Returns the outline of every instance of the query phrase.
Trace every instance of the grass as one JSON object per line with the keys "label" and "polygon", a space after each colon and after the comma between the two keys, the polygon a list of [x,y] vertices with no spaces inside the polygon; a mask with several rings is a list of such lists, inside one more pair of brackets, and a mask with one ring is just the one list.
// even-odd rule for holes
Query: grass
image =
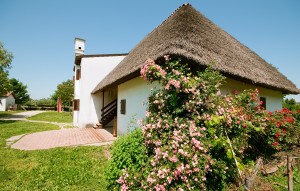
{"label": "grass", "polygon": [[22,112],[20,111],[0,111],[0,118],[6,117],[11,115],[15,113]]}
{"label": "grass", "polygon": [[43,121],[53,122],[68,123],[72,123],[72,113],[70,112],[63,112],[59,113],[57,112],[52,111],[48,112],[44,112],[28,118],[28,119],[32,120]]}
{"label": "grass", "polygon": [[[286,166],[282,166],[279,170],[274,173],[274,174],[266,176],[261,176],[261,177],[264,181],[265,182],[269,182],[272,186],[274,188],[279,191],[287,190],[287,188],[283,187],[285,186],[287,187],[288,184],[287,183],[288,178],[286,174],[286,170],[287,168]],[[293,187],[295,191],[296,191],[300,190],[300,159],[295,159],[299,161],[298,162],[294,167],[293,172]]]}
{"label": "grass", "polygon": [[5,140],[10,137],[16,135],[40,131],[59,129],[56,125],[40,123],[33,123],[21,121],[0,121],[0,191],[17,190],[62,190],[94,190],[105,191],[104,183],[105,184],[103,176],[104,166],[107,161],[107,157],[105,157],[104,152],[107,147],[93,147],[89,146],[81,147],[70,147],[56,148],[47,150],[31,151],[23,151],[9,148],[5,148]]}

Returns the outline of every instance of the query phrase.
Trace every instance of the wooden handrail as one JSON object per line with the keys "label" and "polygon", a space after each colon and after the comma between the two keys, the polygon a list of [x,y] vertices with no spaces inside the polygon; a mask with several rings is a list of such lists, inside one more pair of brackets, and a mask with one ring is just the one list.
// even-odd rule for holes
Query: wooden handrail
{"label": "wooden handrail", "polygon": [[[118,109],[117,108],[116,105],[113,105],[113,106],[101,114],[101,116],[102,118],[114,111]],[[115,107],[114,108],[114,106],[115,106]]]}
{"label": "wooden handrail", "polygon": [[100,123],[104,126],[105,125],[110,121],[111,121],[111,118],[112,120],[115,115],[116,117],[117,111],[117,100],[115,100],[113,101],[106,106],[100,111],[102,111]]}
{"label": "wooden handrail", "polygon": [[117,99],[116,99],[101,109],[101,113],[102,112],[106,109],[112,105],[117,103]]}

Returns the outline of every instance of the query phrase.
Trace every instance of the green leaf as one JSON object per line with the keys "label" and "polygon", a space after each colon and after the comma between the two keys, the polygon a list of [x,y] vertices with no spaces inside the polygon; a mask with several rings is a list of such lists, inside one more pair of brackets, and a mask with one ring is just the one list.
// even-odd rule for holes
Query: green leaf
{"label": "green leaf", "polygon": [[247,127],[252,127],[253,126],[251,121],[248,121],[247,123]]}
{"label": "green leaf", "polygon": [[216,125],[218,125],[220,122],[220,118],[218,116],[214,115],[212,118],[213,123]]}
{"label": "green leaf", "polygon": [[233,160],[233,156],[232,153],[230,149],[227,149],[226,156],[227,154],[227,158],[231,160],[232,158]]}
{"label": "green leaf", "polygon": [[246,170],[245,169],[245,165],[239,162],[237,162],[238,169],[242,171]]}
{"label": "green leaf", "polygon": [[261,131],[263,130],[259,127],[253,127],[255,131],[258,131],[256,132]]}
{"label": "green leaf", "polygon": [[230,140],[228,139],[226,139],[226,143],[230,144]]}
{"label": "green leaf", "polygon": [[207,130],[211,136],[215,134],[216,130],[213,128],[208,128]]}

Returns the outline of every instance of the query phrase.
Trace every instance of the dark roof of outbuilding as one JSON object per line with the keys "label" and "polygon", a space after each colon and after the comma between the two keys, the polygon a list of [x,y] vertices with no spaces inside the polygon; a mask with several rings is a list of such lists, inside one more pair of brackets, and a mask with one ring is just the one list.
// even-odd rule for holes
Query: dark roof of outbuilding
{"label": "dark roof of outbuilding", "polygon": [[[11,94],[15,99],[15,93],[14,95],[13,91],[11,91],[2,96],[3,97],[9,97]],[[0,97],[1,97],[1,96],[0,95]]]}
{"label": "dark roof of outbuilding", "polygon": [[247,47],[239,42],[234,38],[188,4],[184,4],[172,14],[161,24],[150,33],[132,49],[128,55],[96,86],[92,93],[104,90],[108,88],[122,83],[140,75],[139,72],[141,67],[148,58],[156,60],[167,54],[182,57],[204,67],[214,63],[214,67],[226,76],[263,87],[281,91],[285,94],[298,94],[300,91],[297,87],[274,67],[259,56]]}

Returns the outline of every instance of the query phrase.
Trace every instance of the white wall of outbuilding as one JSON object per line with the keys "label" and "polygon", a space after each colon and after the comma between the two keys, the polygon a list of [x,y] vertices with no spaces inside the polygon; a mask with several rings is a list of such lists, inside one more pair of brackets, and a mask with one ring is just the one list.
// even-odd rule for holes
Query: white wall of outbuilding
{"label": "white wall of outbuilding", "polygon": [[75,99],[80,99],[79,111],[73,113],[73,117],[74,115],[73,122],[74,126],[84,127],[98,123],[100,118],[102,105],[102,92],[95,94],[90,94],[96,86],[114,67],[120,63],[120,62],[125,56],[96,56],[94,57],[82,57],[80,67],[81,72],[81,76],[80,80],[75,80]]}

